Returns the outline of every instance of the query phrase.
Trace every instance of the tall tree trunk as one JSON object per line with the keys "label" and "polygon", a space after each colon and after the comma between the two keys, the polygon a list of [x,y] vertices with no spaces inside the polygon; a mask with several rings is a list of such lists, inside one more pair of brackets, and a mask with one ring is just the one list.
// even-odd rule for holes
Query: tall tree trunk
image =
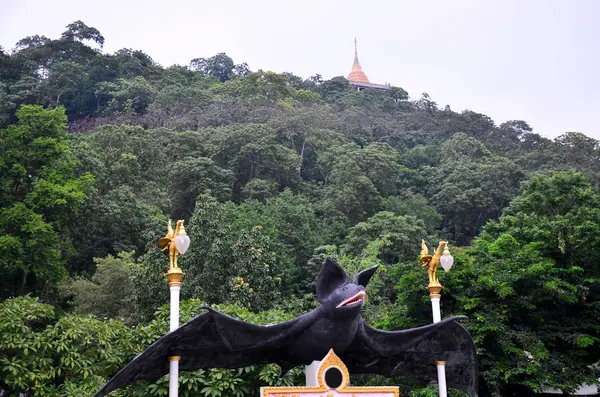
{"label": "tall tree trunk", "polygon": [[302,148],[300,154],[300,160],[297,167],[298,174],[301,178],[302,167],[304,158],[304,154],[306,141],[304,141],[302,145]]}

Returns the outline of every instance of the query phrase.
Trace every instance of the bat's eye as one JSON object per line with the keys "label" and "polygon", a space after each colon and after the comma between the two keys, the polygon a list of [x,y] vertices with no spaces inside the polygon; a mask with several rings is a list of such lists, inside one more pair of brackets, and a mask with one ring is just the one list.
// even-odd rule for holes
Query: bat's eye
{"label": "bat's eye", "polygon": [[349,288],[347,287],[343,287],[343,289],[341,290],[345,291]]}

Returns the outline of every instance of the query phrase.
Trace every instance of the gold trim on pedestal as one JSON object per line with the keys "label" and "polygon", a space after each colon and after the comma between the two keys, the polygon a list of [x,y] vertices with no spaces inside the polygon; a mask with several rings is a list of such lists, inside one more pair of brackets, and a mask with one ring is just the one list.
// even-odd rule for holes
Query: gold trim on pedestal
{"label": "gold trim on pedestal", "polygon": [[446,361],[435,361],[436,365],[445,365],[446,363]]}
{"label": "gold trim on pedestal", "polygon": [[181,269],[177,267],[178,268],[171,268],[165,275],[169,281],[169,287],[175,286],[179,286],[181,285],[181,281],[184,275],[184,273]]}
{"label": "gold trim on pedestal", "polygon": [[[318,386],[266,387],[261,387],[261,397],[270,397],[273,395],[286,395],[291,396],[301,393],[323,393],[335,391],[338,393],[354,393],[367,392],[384,394],[385,393],[392,394],[396,397],[399,397],[399,387],[395,386],[364,386],[356,387],[348,386],[350,379],[349,371],[346,366],[342,361],[335,353],[332,348],[319,365],[317,373]],[[336,368],[342,372],[342,384],[334,389],[330,389],[325,380],[325,372],[331,368]],[[327,396],[334,395],[328,393]]]}
{"label": "gold trim on pedestal", "polygon": [[169,356],[168,359],[170,361],[179,361],[181,358],[181,356]]}
{"label": "gold trim on pedestal", "polygon": [[349,383],[350,377],[349,372],[345,364],[341,360],[335,353],[332,348],[328,353],[321,363],[318,370],[317,377],[320,387],[327,387],[325,380],[325,371],[332,367],[336,368],[341,371],[342,375],[342,384],[337,388],[345,388]]}
{"label": "gold trim on pedestal", "polygon": [[436,286],[436,284],[432,285],[430,285],[427,287],[429,290],[431,299],[436,298],[441,298],[441,291],[443,288],[444,287],[440,284],[438,282]]}

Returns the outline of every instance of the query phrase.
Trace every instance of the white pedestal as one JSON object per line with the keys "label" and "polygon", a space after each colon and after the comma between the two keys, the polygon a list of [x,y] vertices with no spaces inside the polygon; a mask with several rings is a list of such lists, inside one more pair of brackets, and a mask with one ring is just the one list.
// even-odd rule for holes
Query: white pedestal
{"label": "white pedestal", "polygon": [[436,323],[441,321],[440,299],[441,298],[437,298],[433,297],[431,298],[433,317],[433,322]]}
{"label": "white pedestal", "polygon": [[446,384],[445,367],[445,363],[443,362],[436,362],[438,378],[439,392],[439,396],[442,397],[447,397],[447,388]]}
{"label": "white pedestal", "polygon": [[173,331],[179,327],[179,308],[180,304],[179,300],[180,296],[180,288],[179,284],[178,286],[170,286],[170,332]]}
{"label": "white pedestal", "polygon": [[169,363],[169,397],[178,397],[178,368],[179,360],[170,360]]}
{"label": "white pedestal", "polygon": [[322,361],[313,361],[310,365],[306,366],[305,367],[305,374],[306,386],[318,386],[319,384],[317,377],[319,367]]}

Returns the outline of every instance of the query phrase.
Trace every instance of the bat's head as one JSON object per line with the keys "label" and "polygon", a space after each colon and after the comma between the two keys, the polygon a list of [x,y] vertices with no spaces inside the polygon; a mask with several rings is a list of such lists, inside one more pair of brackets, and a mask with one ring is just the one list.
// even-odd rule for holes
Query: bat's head
{"label": "bat's head", "polygon": [[365,288],[378,267],[376,266],[360,272],[351,280],[342,268],[332,258],[328,258],[322,268],[317,281],[317,297],[322,306],[336,311],[359,310],[365,302],[366,295]]}

